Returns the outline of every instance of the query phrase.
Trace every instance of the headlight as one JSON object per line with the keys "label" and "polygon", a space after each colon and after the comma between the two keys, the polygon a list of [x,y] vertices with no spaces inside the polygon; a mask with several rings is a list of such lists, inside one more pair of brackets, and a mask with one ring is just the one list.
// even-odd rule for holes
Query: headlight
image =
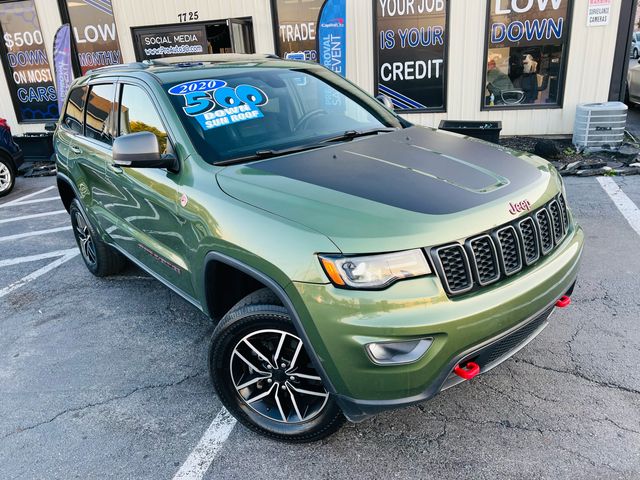
{"label": "headlight", "polygon": [[422,251],[417,249],[407,251],[376,255],[345,257],[340,256],[320,255],[320,260],[326,273],[335,286],[346,288],[377,289],[384,288],[399,280],[431,274],[431,270]]}

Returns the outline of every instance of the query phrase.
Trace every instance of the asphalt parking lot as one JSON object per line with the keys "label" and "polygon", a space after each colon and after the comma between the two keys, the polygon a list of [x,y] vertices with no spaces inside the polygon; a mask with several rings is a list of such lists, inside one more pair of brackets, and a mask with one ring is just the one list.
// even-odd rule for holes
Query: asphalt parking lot
{"label": "asphalt parking lot", "polygon": [[[97,280],[86,269],[76,252],[68,216],[57,196],[54,177],[34,179],[19,178],[14,193],[0,200],[0,478],[127,478],[288,479],[417,478],[640,479],[640,193],[640,178],[567,178],[569,203],[587,235],[580,278],[570,308],[556,312],[547,328],[536,340],[495,370],[447,391],[423,405],[381,415],[357,425],[350,424],[324,442],[300,446],[279,444],[256,435],[224,416],[205,371],[207,342],[213,328],[208,319],[159,283],[133,267],[118,276]],[[620,201],[619,186],[630,201]],[[622,214],[637,222],[636,231]]]}

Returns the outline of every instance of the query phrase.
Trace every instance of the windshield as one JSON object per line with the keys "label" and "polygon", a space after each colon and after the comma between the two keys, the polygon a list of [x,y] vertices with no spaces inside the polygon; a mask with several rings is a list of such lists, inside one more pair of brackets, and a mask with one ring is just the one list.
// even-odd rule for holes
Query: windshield
{"label": "windshield", "polygon": [[342,78],[322,68],[303,64],[300,69],[266,68],[222,68],[214,72],[210,70],[189,81],[164,85],[195,146],[204,159],[210,163],[227,162],[237,159],[250,159],[261,152],[294,149],[331,139],[335,141],[346,132],[345,141],[354,138],[354,134],[379,129],[402,127],[401,121],[374,99],[363,93]]}

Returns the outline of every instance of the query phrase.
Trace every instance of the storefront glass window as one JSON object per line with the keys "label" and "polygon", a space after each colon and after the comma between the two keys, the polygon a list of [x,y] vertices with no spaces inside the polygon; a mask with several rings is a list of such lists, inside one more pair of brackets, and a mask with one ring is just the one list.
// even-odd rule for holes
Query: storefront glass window
{"label": "storefront glass window", "polygon": [[571,0],[490,0],[487,30],[487,45],[486,68],[483,97],[483,107],[488,108],[505,107],[518,108],[560,106],[562,101],[564,69],[566,64],[569,35]]}
{"label": "storefront glass window", "polygon": [[33,0],[26,0],[0,3],[0,22],[3,44],[0,49],[2,60],[17,118],[20,123],[34,123],[50,121],[58,118],[57,96],[41,29]]}
{"label": "storefront glass window", "polygon": [[383,95],[390,98],[396,110],[406,113],[425,111],[444,111],[446,99],[445,91],[447,66],[447,18],[448,0],[422,0],[414,2],[375,0],[375,49],[374,53],[376,86],[376,95]]}
{"label": "storefront glass window", "polygon": [[111,0],[89,1],[66,0],[66,6],[71,26],[80,68],[82,76],[92,69],[122,63],[122,57],[112,7]]}

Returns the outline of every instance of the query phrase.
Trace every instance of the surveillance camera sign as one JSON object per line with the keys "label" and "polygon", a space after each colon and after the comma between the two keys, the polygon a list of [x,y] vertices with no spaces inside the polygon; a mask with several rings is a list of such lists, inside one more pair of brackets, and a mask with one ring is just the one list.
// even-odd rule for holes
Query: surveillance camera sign
{"label": "surveillance camera sign", "polygon": [[611,6],[611,0],[589,0],[589,3],[587,15],[587,26],[604,26],[609,23]]}

